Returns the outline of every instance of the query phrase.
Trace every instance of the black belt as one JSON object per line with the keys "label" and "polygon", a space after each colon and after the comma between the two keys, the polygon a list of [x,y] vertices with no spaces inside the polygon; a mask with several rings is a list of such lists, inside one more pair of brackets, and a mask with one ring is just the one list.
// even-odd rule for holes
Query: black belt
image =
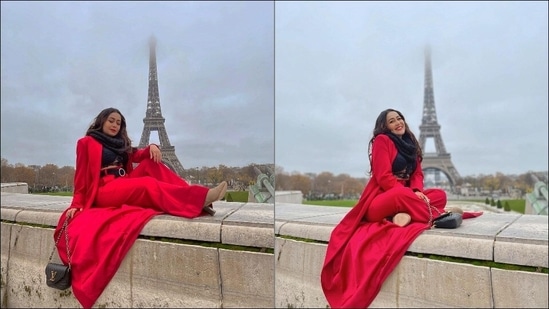
{"label": "black belt", "polygon": [[125,169],[120,167],[121,168],[115,167],[117,168],[112,168],[106,169],[101,171],[103,175],[113,175],[116,177],[114,178],[122,177],[126,176],[126,172]]}

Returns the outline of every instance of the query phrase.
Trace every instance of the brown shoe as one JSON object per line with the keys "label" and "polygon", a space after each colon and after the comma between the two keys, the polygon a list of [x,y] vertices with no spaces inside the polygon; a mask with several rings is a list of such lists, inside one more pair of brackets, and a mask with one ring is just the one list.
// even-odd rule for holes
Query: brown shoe
{"label": "brown shoe", "polygon": [[411,217],[409,214],[405,213],[397,213],[393,218],[393,223],[401,227],[403,227],[407,225],[411,222]]}
{"label": "brown shoe", "polygon": [[223,200],[225,197],[226,192],[228,188],[228,185],[226,181],[224,181],[217,186],[219,186],[223,185],[222,190],[221,190],[217,200]]}
{"label": "brown shoe", "polygon": [[208,190],[205,201],[203,206],[205,207],[210,205],[214,202],[219,200],[223,198],[226,192],[228,185],[226,181],[222,181],[217,187]]}

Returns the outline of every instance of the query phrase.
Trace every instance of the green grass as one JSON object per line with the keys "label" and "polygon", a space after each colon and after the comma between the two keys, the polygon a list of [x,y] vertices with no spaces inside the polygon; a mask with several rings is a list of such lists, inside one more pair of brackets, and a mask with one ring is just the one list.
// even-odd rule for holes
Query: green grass
{"label": "green grass", "polygon": [[[351,207],[355,206],[358,200],[317,200],[311,201],[305,200],[302,204],[311,205],[325,206],[344,207]],[[248,191],[228,191],[225,197],[227,202],[248,202]],[[507,201],[512,211],[524,214],[525,210],[525,205],[526,201],[523,199],[518,199],[516,200],[500,200],[503,206]],[[51,192],[47,193],[34,193],[37,194],[45,195],[64,196],[71,196],[74,194],[71,192]],[[485,203],[485,200],[470,200],[473,202]]]}
{"label": "green grass", "polygon": [[[310,205],[326,206],[345,207],[351,207],[355,206],[358,201],[356,200],[316,200],[310,201],[306,200],[308,201],[303,201],[303,204]],[[500,200],[503,206],[507,201],[512,211],[524,214],[525,208],[525,199],[519,199],[517,200]],[[471,200],[471,202],[475,202],[484,203],[484,200]]]}
{"label": "green grass", "polygon": [[[232,192],[227,192],[225,196],[227,200],[227,201],[240,202],[248,202],[248,192],[246,191],[234,191]],[[47,192],[45,193],[34,193],[32,194],[41,195],[62,196],[73,196],[73,192]]]}
{"label": "green grass", "polygon": [[73,192],[49,192],[45,193],[34,193],[32,194],[40,195],[44,195],[61,196],[73,196]]}
{"label": "green grass", "polygon": [[501,200],[502,205],[504,206],[506,201],[509,205],[512,211],[515,211],[524,214],[525,212],[525,208],[526,200],[522,199],[518,200]]}
{"label": "green grass", "polygon": [[248,202],[248,196],[249,192],[247,191],[228,191],[225,196],[226,201],[229,202]]}
{"label": "green grass", "polygon": [[[512,212],[513,211],[524,214],[525,212],[525,208],[526,200],[524,199],[518,199],[512,200],[503,199],[499,201],[501,201],[503,207],[504,207],[506,201],[509,205]],[[472,200],[473,202],[477,202],[485,204],[485,200]],[[495,206],[492,207],[496,208]]]}
{"label": "green grass", "polygon": [[312,205],[326,206],[345,207],[351,207],[355,206],[358,200],[316,200],[310,201],[306,200],[308,201],[303,201],[303,204]]}

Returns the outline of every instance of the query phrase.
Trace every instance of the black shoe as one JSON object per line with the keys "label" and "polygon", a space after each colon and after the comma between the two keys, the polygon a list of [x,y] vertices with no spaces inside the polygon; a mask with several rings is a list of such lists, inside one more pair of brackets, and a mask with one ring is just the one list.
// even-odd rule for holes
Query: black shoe
{"label": "black shoe", "polygon": [[204,211],[210,215],[210,216],[214,216],[216,212],[216,210],[214,210],[212,206],[205,206],[207,207],[203,207],[203,211]]}

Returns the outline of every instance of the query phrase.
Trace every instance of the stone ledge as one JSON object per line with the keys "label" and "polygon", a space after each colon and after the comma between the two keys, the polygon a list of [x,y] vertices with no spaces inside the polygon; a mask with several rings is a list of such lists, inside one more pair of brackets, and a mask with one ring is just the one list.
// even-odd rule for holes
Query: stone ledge
{"label": "stone ledge", "polygon": [[[371,308],[433,308],[437,307],[454,308],[548,308],[548,273],[541,273],[501,269],[485,266],[478,266],[465,263],[450,262],[405,255],[383,284],[381,290],[372,303]],[[320,285],[320,276],[327,244],[314,243],[276,237],[275,248],[275,271],[276,275],[275,306],[279,308],[329,308]]]}
{"label": "stone ledge", "polygon": [[28,185],[29,184],[20,182],[18,183],[1,183],[1,192],[7,192],[14,193],[27,194],[28,192]]}
{"label": "stone ledge", "polygon": [[[216,216],[203,216],[193,219],[180,218],[168,215],[159,215],[150,220],[141,232],[145,238],[137,239],[123,261],[118,271],[96,303],[95,307],[170,307],[175,308],[220,307],[272,307],[274,303],[274,256],[272,252],[274,245],[274,204],[215,202],[214,207],[217,211]],[[1,223],[2,248],[1,253],[1,307],[34,307],[39,304],[44,307],[75,308],[80,307],[70,290],[60,291],[49,288],[44,284],[43,271],[54,244],[52,234],[60,215],[70,204],[70,197],[7,193],[2,192]],[[173,242],[147,239],[147,237],[177,239]],[[202,246],[201,242],[214,243]],[[60,261],[54,253],[54,261]],[[224,245],[241,246],[236,248]]]}
{"label": "stone ledge", "polygon": [[[548,242],[548,225],[547,216],[523,215],[515,213],[499,213],[485,212],[481,217],[463,220],[462,225],[456,229],[431,229],[424,232],[413,242],[408,251],[413,253],[442,255],[451,257],[490,261],[523,266],[548,267],[547,252],[549,247]],[[332,207],[277,203],[275,215],[275,234],[281,237],[303,238],[324,243],[328,242],[331,231],[350,209],[345,207]],[[464,202],[459,201],[461,208]],[[454,205],[450,201],[448,206]]]}
{"label": "stone ledge", "polygon": [[[116,307],[121,308],[154,308],[163,307],[180,308],[184,307],[197,308],[261,307],[266,308],[273,306],[274,300],[274,274],[273,253],[237,251],[205,246],[156,241],[145,239],[137,239],[123,261],[116,274],[95,304],[96,308]],[[1,308],[27,308],[36,307],[79,308],[79,304],[74,297],[71,289],[60,291],[47,287],[44,281],[44,269],[54,244],[51,228],[37,227],[13,223],[1,222],[2,249],[1,254]],[[54,255],[54,261],[59,262],[58,256]]]}
{"label": "stone ledge", "polygon": [[335,226],[327,225],[315,224],[296,222],[286,222],[282,223],[278,222],[275,222],[275,230],[277,235],[285,235],[287,236],[314,240],[325,239],[327,240],[322,242],[327,242],[334,227]]}
{"label": "stone ledge", "polygon": [[[214,207],[217,211],[215,216],[203,216],[192,219],[183,218],[166,215],[159,215],[150,220],[140,234],[143,236],[175,238],[196,241],[217,242],[225,244],[262,248],[274,248],[273,230],[274,226],[274,205],[258,203],[239,203],[219,201],[214,203]],[[56,226],[60,215],[70,204],[71,197],[8,193],[3,192],[1,196],[2,200],[1,215],[2,220],[23,223],[52,226]]]}

